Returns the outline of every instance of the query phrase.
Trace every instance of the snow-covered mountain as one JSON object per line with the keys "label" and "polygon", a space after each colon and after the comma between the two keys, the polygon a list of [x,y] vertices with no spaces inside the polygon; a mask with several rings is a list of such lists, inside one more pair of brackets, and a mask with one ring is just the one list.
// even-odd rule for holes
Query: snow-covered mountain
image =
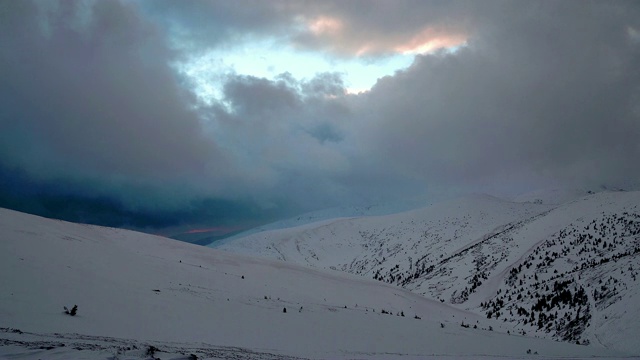
{"label": "snow-covered mountain", "polygon": [[571,188],[546,188],[520,194],[512,198],[512,201],[517,202],[529,202],[560,205],[560,204],[572,201],[577,199],[594,193],[594,191],[590,190]]}
{"label": "snow-covered mountain", "polygon": [[[387,358],[418,359],[442,356],[484,358],[527,358],[535,353],[548,357],[625,357],[626,353],[595,346],[581,346],[507,333],[504,322],[427,298],[394,285],[342,272],[301,267],[295,264],[229,253],[137,232],[68,223],[0,209],[0,358],[15,359],[202,359]],[[77,304],[77,315],[64,314],[63,305],[70,309]]]}
{"label": "snow-covered mountain", "polygon": [[207,244],[211,247],[218,247],[234,240],[265,231],[287,229],[327,220],[333,220],[341,218],[376,216],[392,214],[420,207],[421,202],[410,202],[406,201],[386,204],[375,204],[364,206],[342,206],[312,211],[249,229],[225,238],[212,240]]}
{"label": "snow-covered mountain", "polygon": [[318,268],[335,269],[400,286],[411,291],[502,322],[512,332],[584,344],[588,343],[640,354],[640,310],[640,192],[605,192],[590,194],[557,206],[558,199],[576,196],[546,192],[544,201],[509,202],[488,196],[472,196],[437,204],[426,208],[388,216],[329,220],[296,228],[263,232],[229,242],[219,247],[224,250],[267,257]]}

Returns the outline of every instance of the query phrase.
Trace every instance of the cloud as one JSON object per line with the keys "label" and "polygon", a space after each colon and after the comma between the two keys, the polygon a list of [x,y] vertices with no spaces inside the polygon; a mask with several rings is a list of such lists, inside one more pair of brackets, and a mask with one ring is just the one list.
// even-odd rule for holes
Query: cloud
{"label": "cloud", "polygon": [[[105,184],[103,188],[135,185],[139,187],[172,185],[185,188],[200,185],[191,180],[204,177],[213,167],[231,167],[215,143],[204,137],[198,113],[190,109],[191,95],[180,87],[168,62],[173,56],[154,25],[141,19],[137,9],[115,2],[95,2],[90,9],[90,20],[80,27],[72,26],[82,3],[60,2],[48,13],[38,16],[43,10],[29,2],[3,2],[0,61],[3,87],[0,91],[0,107],[4,110],[0,120],[0,159],[6,164],[28,170],[31,175],[49,179],[64,178],[99,180]],[[182,191],[186,197],[190,191]]]}
{"label": "cloud", "polygon": [[293,1],[199,1],[179,2],[162,0],[146,2],[145,7],[149,13],[171,28],[177,46],[190,46],[195,48],[218,47],[232,47],[250,39],[275,38],[283,45],[293,45],[299,48],[317,51],[327,51],[340,56],[364,56],[371,57],[400,52],[418,53],[461,44],[465,39],[467,23],[459,3],[414,1],[389,2],[384,0],[303,2]]}
{"label": "cloud", "polygon": [[244,176],[245,191],[253,191],[255,197],[267,204],[274,199],[279,199],[292,205],[304,207],[313,202],[318,206],[333,202],[340,187],[332,181],[334,177],[349,171],[350,163],[344,152],[340,129],[350,114],[343,98],[345,91],[339,75],[333,74],[322,74],[308,81],[299,81],[283,73],[276,81],[249,76],[230,76],[224,87],[224,103],[229,106],[214,105],[208,111],[213,127],[220,129],[218,141],[227,151]]}
{"label": "cloud", "polygon": [[[432,2],[420,2],[416,3],[402,2],[398,4],[381,1],[369,1],[353,6],[331,2],[325,8],[319,9],[320,15],[301,15],[302,30],[294,35],[292,41],[296,46],[309,49],[322,49],[341,56],[352,57],[370,57],[383,56],[396,53],[409,54],[427,53],[443,48],[451,48],[462,45],[467,39],[467,29],[463,16],[452,7]],[[447,17],[438,17],[445,14],[456,17],[455,22],[449,22]],[[362,7],[368,8],[364,13]],[[420,14],[419,19],[415,14]]]}
{"label": "cloud", "polygon": [[165,29],[174,46],[191,51],[199,51],[211,47],[224,47],[233,46],[248,40],[269,36],[281,37],[286,36],[293,21],[291,17],[301,5],[294,2],[277,0],[268,2],[257,0],[223,1],[196,0],[185,2],[178,2],[170,0],[152,0],[140,2],[142,9]]}
{"label": "cloud", "polygon": [[168,35],[132,2],[66,2],[45,3],[5,1],[0,12],[0,62],[2,86],[0,93],[0,170],[3,174],[0,205],[70,220],[140,228],[206,223],[206,219],[223,224],[252,223],[308,206],[307,200],[315,198],[319,207],[336,197],[323,198],[319,191],[333,187],[328,178],[346,169],[348,164],[337,148],[323,144],[337,144],[339,131],[334,123],[345,109],[328,98],[345,93],[339,76],[328,74],[301,83],[285,74],[277,83],[253,77],[230,76],[222,86],[231,111],[220,103],[208,108],[198,108],[192,94],[170,64],[183,54],[170,47]]}
{"label": "cloud", "polygon": [[488,17],[478,22],[489,25],[478,28],[468,46],[453,54],[443,53],[416,57],[414,64],[407,70],[380,80],[361,103],[373,116],[375,125],[365,135],[366,152],[385,159],[397,172],[424,179],[427,184],[470,186],[497,184],[507,187],[509,182],[531,185],[542,182],[593,185],[607,183],[638,182],[640,171],[631,166],[640,154],[638,142],[631,139],[640,135],[637,102],[640,86],[636,64],[640,61],[640,47],[629,38],[626,28],[637,21],[637,7],[597,3],[564,2],[560,3],[537,2],[529,5],[510,6],[498,13],[480,14]]}
{"label": "cloud", "polygon": [[[337,2],[258,1],[53,2],[4,1],[0,3],[0,157],[0,205],[68,219],[139,228],[177,226],[241,226],[292,213],[336,205],[360,204],[467,191],[486,191],[503,194],[552,185],[585,186],[626,186],[640,183],[640,141],[640,79],[639,6],[634,2],[443,2],[405,1]],[[335,59],[360,55],[374,57],[393,52],[416,53],[466,42],[454,51],[434,51],[416,55],[412,66],[380,79],[370,91],[356,95],[347,93],[340,73],[322,73],[311,79],[297,79],[287,72],[271,80],[227,71],[209,80],[220,90],[220,101],[201,105],[172,64],[204,49],[231,47],[266,38]]]}

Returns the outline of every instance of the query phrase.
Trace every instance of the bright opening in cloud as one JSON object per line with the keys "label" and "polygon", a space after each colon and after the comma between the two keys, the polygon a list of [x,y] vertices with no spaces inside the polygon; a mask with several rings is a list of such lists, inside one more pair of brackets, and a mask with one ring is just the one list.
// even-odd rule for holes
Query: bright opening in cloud
{"label": "bright opening in cloud", "polygon": [[320,73],[340,73],[348,93],[356,93],[369,90],[379,78],[392,74],[396,71],[408,67],[412,63],[414,58],[413,54],[397,54],[377,59],[346,58],[334,59],[329,56],[308,51],[302,51],[289,47],[278,46],[271,42],[257,43],[245,44],[229,50],[215,50],[192,58],[188,61],[177,66],[178,70],[189,79],[198,97],[206,103],[221,99],[223,94],[221,92],[225,76],[229,74],[247,75],[270,79],[274,79],[282,73],[289,73],[298,80],[311,79]]}
{"label": "bright opening in cloud", "polygon": [[[359,39],[341,19],[331,16],[321,15],[310,19],[302,17],[297,18],[297,30],[310,35],[312,40],[309,45],[302,46],[297,42],[287,44],[285,39],[271,38],[240,43],[231,47],[219,48],[195,55],[189,60],[178,65],[177,69],[188,78],[195,92],[204,103],[223,100],[222,88],[226,77],[231,74],[252,76],[273,80],[283,73],[287,73],[297,80],[309,80],[321,73],[339,73],[344,83],[346,94],[356,94],[370,90],[380,78],[391,75],[410,66],[414,60],[415,55],[428,53],[442,49],[454,51],[465,44],[466,36],[459,34],[453,34],[427,27],[405,41],[398,41],[397,36],[377,36],[372,34],[370,39]],[[319,42],[325,45],[318,47]]]}

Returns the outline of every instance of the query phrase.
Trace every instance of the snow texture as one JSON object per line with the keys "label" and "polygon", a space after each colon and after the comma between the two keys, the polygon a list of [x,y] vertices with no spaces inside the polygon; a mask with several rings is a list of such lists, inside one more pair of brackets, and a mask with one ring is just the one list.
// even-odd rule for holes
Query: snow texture
{"label": "snow texture", "polygon": [[[303,267],[294,263],[235,254],[132,231],[68,223],[0,209],[0,358],[15,359],[282,359],[370,359],[477,358],[571,358],[600,357],[623,358],[630,354],[593,343],[589,347],[505,332],[512,323],[487,318],[479,306],[473,311],[423,297],[416,282],[414,292],[392,284],[345,272]],[[464,230],[458,235],[471,239],[478,229],[491,227],[486,220],[477,220],[476,230]],[[548,208],[516,208],[519,215],[537,216]],[[78,305],[76,316],[65,315],[64,306]],[[411,213],[415,222],[426,214],[418,211]],[[454,249],[465,243],[460,239],[455,246],[443,247]],[[408,221],[404,214],[396,220]],[[347,225],[356,220],[340,220]],[[345,251],[351,246],[345,241]],[[618,336],[626,336],[620,329]]]}
{"label": "snow texture", "polygon": [[426,208],[388,216],[328,220],[295,228],[262,232],[223,244],[220,249],[240,253],[266,257],[317,268],[334,269],[389,283],[498,322],[500,331],[600,347],[640,355],[640,289],[640,192],[608,192],[594,193],[555,190],[526,195],[514,202],[478,195],[436,204]]}

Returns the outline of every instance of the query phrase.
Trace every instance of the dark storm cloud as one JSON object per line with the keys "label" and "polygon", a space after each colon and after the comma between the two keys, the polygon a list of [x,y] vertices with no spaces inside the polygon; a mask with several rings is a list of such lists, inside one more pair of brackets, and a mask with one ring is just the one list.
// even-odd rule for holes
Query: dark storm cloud
{"label": "dark storm cloud", "polygon": [[[67,180],[49,181],[38,181],[21,170],[0,167],[0,207],[10,208],[15,210],[68,221],[115,227],[123,227],[151,231],[170,228],[183,229],[213,222],[230,226],[244,228],[256,225],[283,215],[277,212],[266,213],[251,201],[222,199],[203,196],[184,201],[180,207],[171,206],[167,207],[159,206],[151,208],[132,208],[123,196],[103,195],[96,193],[95,188],[103,185],[98,183],[91,186],[84,181],[80,183]],[[161,193],[157,193],[156,198],[167,195]]]}
{"label": "dark storm cloud", "polygon": [[[136,10],[115,1],[95,2],[88,13],[80,14],[81,2],[59,2],[44,10],[27,1],[4,1],[0,14],[0,62],[1,74],[0,106],[3,110],[0,120],[0,159],[4,164],[28,170],[31,175],[44,178],[91,179],[96,182],[103,182],[101,189],[125,186],[129,184],[186,187],[193,184],[189,179],[199,179],[213,166],[227,166],[215,144],[202,135],[200,121],[196,113],[189,109],[189,94],[178,86],[175,76],[168,63],[172,56],[154,26],[142,20]],[[186,197],[189,191],[182,191]]]}
{"label": "dark storm cloud", "polygon": [[[574,182],[583,184],[634,183],[639,178],[632,161],[638,152],[638,123],[636,106],[638,94],[638,5],[633,2],[536,1],[527,3],[502,1],[403,1],[397,2],[375,1],[323,2],[274,2],[252,6],[246,3],[219,8],[215,2],[197,8],[201,13],[235,14],[228,18],[250,19],[246,12],[265,7],[267,14],[276,9],[280,15],[264,17],[274,21],[238,21],[234,31],[245,29],[254,34],[269,34],[268,29],[290,28],[289,41],[306,48],[327,49],[347,54],[366,46],[385,52],[428,29],[435,37],[462,34],[467,38],[467,46],[457,53],[419,56],[411,68],[381,81],[372,92],[353,102],[348,131],[340,129],[340,138],[359,145],[353,152],[343,152],[354,169],[369,161],[372,174],[381,168],[391,170],[389,177],[423,179],[425,184],[465,186],[481,183],[491,187],[497,177],[527,186]],[[275,99],[273,91],[269,96],[238,97],[249,101],[242,105],[260,109],[279,106],[282,101],[292,106],[292,95],[285,92]],[[296,21],[311,22],[318,19],[327,21],[327,33],[313,33],[308,29],[291,27]],[[308,132],[321,140],[323,131],[334,127],[319,124]],[[283,117],[261,113],[263,121],[283,122]],[[337,20],[340,27],[333,33],[330,20]],[[205,27],[193,26],[193,32],[212,30]],[[191,10],[183,8],[183,16]],[[290,125],[298,126],[298,119]]]}
{"label": "dark storm cloud", "polygon": [[[324,97],[343,93],[340,77],[327,74],[302,84],[284,73],[276,84],[263,79],[234,77],[227,81],[224,89],[234,113],[217,112],[217,129],[194,107],[195,103],[169,64],[179,55],[168,46],[165,32],[143,17],[139,9],[131,3],[109,2],[60,2],[42,3],[3,1],[0,13],[0,60],[2,87],[0,91],[0,163],[4,185],[0,191],[0,205],[69,220],[141,228],[204,223],[206,218],[215,223],[254,222],[298,207],[311,197],[318,199],[317,206],[330,202],[318,194],[331,186],[331,171],[344,160],[337,150],[322,148],[318,136],[337,140],[337,130],[331,125],[334,112],[345,112],[341,106],[324,101]],[[207,211],[204,205],[216,208],[216,204],[226,204],[228,213]],[[262,209],[263,213],[257,215],[254,208]],[[307,192],[315,195],[302,197]]]}
{"label": "dark storm cloud", "polygon": [[[238,224],[267,217],[339,204],[362,203],[421,196],[428,192],[489,191],[500,194],[553,185],[579,186],[640,184],[640,68],[640,9],[636,2],[402,1],[329,2],[263,1],[42,2],[0,1],[0,205],[73,220],[141,228],[194,224],[213,225]],[[287,72],[272,80],[232,73],[219,75],[215,81],[224,98],[209,105],[199,104],[171,64],[207,48],[229,48],[253,39],[269,39],[329,56],[350,57],[359,52],[372,58],[417,46],[430,39],[457,42],[462,35],[467,43],[456,51],[417,55],[411,67],[379,80],[371,92],[348,96],[340,74],[326,72],[311,79],[296,79]]]}
{"label": "dark storm cloud", "polygon": [[333,74],[321,74],[308,81],[299,81],[286,74],[282,74],[275,81],[249,76],[230,76],[224,88],[224,102],[230,106],[215,105],[208,110],[223,135],[218,142],[227,149],[234,162],[246,176],[244,180],[247,189],[255,192],[254,197],[267,206],[274,200],[296,208],[321,207],[335,203],[336,198],[342,197],[347,189],[336,183],[335,178],[349,171],[350,164],[344,149],[349,146],[342,141],[342,129],[351,114],[342,95],[345,91],[340,77]]}
{"label": "dark storm cloud", "polygon": [[640,155],[638,137],[640,130],[637,102],[640,89],[640,46],[629,34],[629,27],[637,28],[639,16],[637,4],[574,2],[540,2],[524,3],[502,3],[500,12],[479,14],[485,17],[466,47],[456,53],[419,56],[411,67],[395,76],[381,79],[360,106],[373,113],[376,126],[369,130],[365,142],[370,145],[365,152],[387,158],[396,171],[425,179],[426,183],[467,186],[499,184],[504,187],[555,183],[584,186],[638,184],[640,169],[635,165]]}
{"label": "dark storm cloud", "polygon": [[323,123],[316,126],[313,129],[309,130],[309,134],[311,135],[323,144],[326,141],[335,142],[339,142],[343,140],[343,138],[334,128],[334,127],[327,123]]}
{"label": "dark storm cloud", "polygon": [[[418,194],[429,188],[433,191],[485,191],[507,193],[548,186],[599,186],[620,187],[637,186],[640,178],[640,168],[635,165],[640,155],[640,120],[638,116],[640,45],[637,33],[640,17],[638,5],[632,2],[493,2],[476,2],[396,2],[392,11],[384,5],[365,7],[360,3],[315,3],[305,8],[305,15],[337,16],[350,25],[341,36],[362,45],[376,31],[387,31],[399,39],[426,26],[465,32],[468,44],[457,51],[418,56],[410,68],[383,79],[367,94],[313,103],[299,99],[300,89],[288,88],[285,82],[262,79],[226,84],[227,101],[237,107],[234,115],[243,121],[254,119],[257,130],[256,148],[281,151],[260,151],[250,157],[270,163],[269,154],[278,154],[269,169],[279,168],[282,163],[290,164],[296,156],[286,153],[291,149],[306,149],[309,144],[318,145],[294,130],[306,126],[306,132],[321,144],[312,163],[335,151],[340,155],[340,165],[333,163],[310,183],[315,184],[322,179],[350,199],[359,192],[366,198]],[[270,142],[270,139],[288,138],[286,144]],[[407,21],[388,21],[404,13]],[[297,163],[292,168],[308,171],[304,164]],[[325,141],[327,135],[340,141],[336,144]],[[238,136],[246,136],[253,131],[246,129]],[[320,119],[332,119],[325,125]]]}

